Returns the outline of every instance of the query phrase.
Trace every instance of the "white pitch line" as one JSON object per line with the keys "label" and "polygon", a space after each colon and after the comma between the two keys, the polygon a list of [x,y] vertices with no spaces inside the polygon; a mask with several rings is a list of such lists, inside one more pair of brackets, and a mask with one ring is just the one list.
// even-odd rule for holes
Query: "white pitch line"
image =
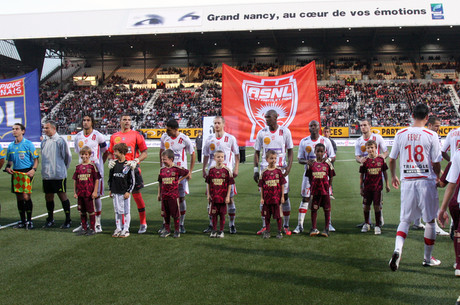
{"label": "white pitch line", "polygon": [[[2,226],[0,226],[0,230],[9,227],[13,226],[19,223],[20,222],[15,222]],[[32,220],[38,219],[49,215],[46,213],[44,214],[43,214],[32,217]],[[158,181],[144,185],[144,187],[147,187],[153,185],[158,184]],[[61,207],[61,209],[55,210],[53,213],[53,214],[64,211],[63,210]],[[148,161],[144,161],[144,163],[158,163],[160,162]],[[191,173],[195,173],[202,170],[202,168],[195,170]],[[105,196],[101,197],[101,200],[104,199],[111,197],[107,195],[108,196]],[[75,204],[70,207],[71,209],[76,207],[79,205]],[[248,156],[252,156],[255,154],[249,154],[251,155],[246,155]]]}

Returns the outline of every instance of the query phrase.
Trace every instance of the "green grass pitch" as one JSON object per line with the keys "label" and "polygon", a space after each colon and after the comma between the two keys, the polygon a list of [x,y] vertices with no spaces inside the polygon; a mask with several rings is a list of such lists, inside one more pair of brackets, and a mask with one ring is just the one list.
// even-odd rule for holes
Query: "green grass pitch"
{"label": "green grass pitch", "polygon": [[[442,261],[441,267],[423,268],[423,231],[410,231],[404,247],[400,268],[396,273],[389,270],[388,263],[393,251],[396,229],[399,219],[399,191],[392,188],[390,194],[384,194],[385,225],[379,237],[370,232],[365,234],[355,227],[363,218],[359,187],[358,165],[354,160],[353,148],[339,147],[334,184],[334,194],[337,199],[332,201],[332,221],[337,231],[328,238],[311,238],[305,234],[288,236],[281,240],[274,238],[265,241],[254,233],[261,227],[258,190],[253,180],[252,149],[247,148],[248,162],[242,165],[237,181],[238,194],[235,198],[237,209],[237,235],[231,235],[226,232],[224,239],[211,239],[201,231],[208,226],[206,211],[205,186],[201,173],[201,164],[197,164],[190,185],[190,193],[187,197],[186,233],[179,239],[160,239],[156,233],[161,224],[160,206],[156,199],[157,184],[146,186],[142,193],[147,206],[148,234],[138,235],[139,220],[134,201],[132,201],[132,235],[127,239],[111,238],[115,226],[113,208],[110,198],[103,199],[103,233],[92,237],[76,236],[70,231],[58,229],[64,218],[62,211],[55,214],[57,229],[42,229],[46,217],[34,219],[36,229],[29,231],[6,228],[0,230],[0,279],[1,283],[0,302],[4,304],[281,304],[453,304],[460,293],[459,279],[455,278],[453,269],[454,257],[452,243],[449,237],[438,237],[433,254]],[[4,173],[0,178],[1,207],[0,224],[4,226],[18,220],[15,198],[10,192],[10,177]],[[296,226],[303,167],[296,162],[290,174],[291,230]],[[157,181],[159,165],[158,149],[149,149],[149,157],[141,166],[146,185]],[[39,170],[33,192],[34,216],[46,213]],[[73,228],[79,224],[77,209],[72,208]],[[73,195],[73,181],[68,179],[69,198]],[[307,231],[311,223],[309,211],[304,225]],[[320,228],[324,222],[322,210],[317,220]],[[68,178],[74,173],[76,154]],[[60,209],[60,201],[55,197],[56,207]]]}

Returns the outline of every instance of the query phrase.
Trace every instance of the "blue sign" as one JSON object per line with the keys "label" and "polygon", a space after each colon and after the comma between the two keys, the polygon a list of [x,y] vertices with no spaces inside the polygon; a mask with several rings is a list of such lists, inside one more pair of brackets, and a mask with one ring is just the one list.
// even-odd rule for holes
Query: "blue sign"
{"label": "blue sign", "polygon": [[444,19],[443,11],[443,7],[442,3],[432,3],[431,6],[432,19],[435,20],[439,20]]}
{"label": "blue sign", "polygon": [[16,123],[21,123],[27,128],[24,137],[34,142],[39,142],[41,134],[41,116],[40,111],[39,88],[38,72],[35,70],[25,75],[10,79],[0,80],[0,142],[11,142],[15,139],[12,134],[12,126]]}

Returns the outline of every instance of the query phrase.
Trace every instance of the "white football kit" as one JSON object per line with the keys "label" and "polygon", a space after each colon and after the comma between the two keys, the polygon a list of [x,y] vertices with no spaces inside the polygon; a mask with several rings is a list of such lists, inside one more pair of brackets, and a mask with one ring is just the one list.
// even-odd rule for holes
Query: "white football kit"
{"label": "white football kit", "polygon": [[458,129],[451,130],[448,134],[442,146],[441,152],[446,152],[450,150],[451,152],[451,159],[453,159],[458,149],[457,149],[460,143],[460,128],[456,128]]}
{"label": "white football kit", "polygon": [[437,163],[442,160],[438,138],[436,133],[425,128],[419,127],[410,127],[399,131],[396,135],[390,157],[395,160],[399,157],[401,188],[401,203],[400,222],[411,222],[422,216],[424,221],[428,222],[436,218],[439,204],[438,193],[436,187],[436,175],[433,170],[432,163]]}
{"label": "white football kit", "polygon": [[377,154],[382,154],[388,151],[388,149],[381,135],[373,133],[368,139],[365,139],[363,135],[359,138],[358,139],[355,144],[355,156],[365,157],[369,156],[368,155],[365,145],[367,141],[372,140],[376,141],[377,145]]}
{"label": "white football kit", "polygon": [[[456,185],[459,181],[460,173],[460,153],[456,153],[454,157],[451,160],[451,166],[446,178],[447,181],[451,183],[456,183]],[[460,202],[460,192],[457,198],[457,202]],[[456,148],[455,150],[458,152]]]}
{"label": "white football kit", "polygon": [[[311,160],[316,160],[315,148],[318,143],[324,144],[326,149],[326,153],[325,157],[332,158],[336,157],[331,141],[327,138],[320,135],[317,140],[312,140],[310,136],[302,139],[299,145],[298,155],[298,159]],[[303,174],[301,193],[302,197],[310,197],[310,184],[308,178]],[[305,173],[308,168],[308,164],[305,164]]]}
{"label": "white football kit", "polygon": [[100,173],[101,177],[99,185],[98,195],[101,196],[104,194],[104,175],[103,154],[107,151],[108,147],[104,135],[94,129],[90,135],[84,135],[84,130],[77,133],[74,139],[74,148],[75,152],[79,155],[79,163],[81,163],[81,158],[79,154],[82,147],[87,146],[93,150],[91,154],[90,159],[96,166]]}
{"label": "white football kit", "polygon": [[[194,152],[193,144],[188,136],[180,132],[177,137],[173,138],[164,133],[161,138],[160,148],[164,150],[171,149],[174,153],[174,163],[178,166],[183,168],[188,169],[187,154],[193,154]],[[182,197],[189,193],[188,180],[184,178],[179,186],[179,196]]]}

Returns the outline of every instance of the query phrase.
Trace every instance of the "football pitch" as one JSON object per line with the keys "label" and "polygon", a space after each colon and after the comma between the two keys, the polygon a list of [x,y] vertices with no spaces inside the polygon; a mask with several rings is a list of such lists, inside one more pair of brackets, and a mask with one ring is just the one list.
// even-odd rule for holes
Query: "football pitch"
{"label": "football pitch", "polygon": [[[156,232],[161,225],[160,204],[156,199],[159,164],[158,149],[149,149],[148,159],[141,165],[145,186],[143,193],[147,214],[148,234],[138,235],[139,219],[135,202],[131,201],[131,236],[123,239],[110,237],[116,226],[111,198],[103,199],[102,225],[104,232],[93,236],[77,236],[69,230],[58,229],[64,218],[63,211],[55,214],[56,228],[42,229],[46,216],[34,219],[35,229],[29,231],[8,227],[0,230],[1,304],[301,304],[454,304],[460,293],[459,279],[454,276],[453,264],[455,260],[451,238],[439,235],[432,255],[443,261],[439,267],[423,267],[423,231],[410,231],[406,240],[399,270],[392,273],[387,264],[393,252],[396,230],[399,220],[400,192],[394,189],[384,195],[384,213],[385,223],[380,236],[362,232],[355,226],[363,220],[362,201],[359,195],[359,175],[352,148],[339,147],[333,186],[336,200],[332,200],[332,222],[337,231],[331,233],[329,238],[310,237],[306,234],[287,236],[281,240],[276,239],[272,228],[272,238],[265,240],[255,234],[261,227],[259,204],[260,196],[253,178],[252,149],[247,147],[247,162],[241,165],[236,181],[238,194],[235,198],[237,210],[236,225],[237,235],[230,235],[226,224],[225,239],[212,239],[201,231],[208,226],[204,180],[201,173],[202,164],[196,164],[190,184],[190,193],[187,197],[186,233],[178,239],[171,238],[161,239]],[[0,177],[1,210],[0,225],[5,226],[18,220],[15,196],[10,191],[10,176],[4,173]],[[291,231],[296,227],[303,167],[295,161],[290,175]],[[39,169],[34,186],[34,215],[47,214]],[[74,154],[68,177],[68,195],[74,206],[72,176],[78,157]],[[78,226],[79,217],[77,210],[72,208],[73,229]],[[324,223],[323,210],[318,211],[318,227],[322,228]],[[309,231],[311,223],[308,211],[304,230]],[[56,209],[61,207],[59,199],[55,197]],[[438,194],[442,198],[443,190]]]}

